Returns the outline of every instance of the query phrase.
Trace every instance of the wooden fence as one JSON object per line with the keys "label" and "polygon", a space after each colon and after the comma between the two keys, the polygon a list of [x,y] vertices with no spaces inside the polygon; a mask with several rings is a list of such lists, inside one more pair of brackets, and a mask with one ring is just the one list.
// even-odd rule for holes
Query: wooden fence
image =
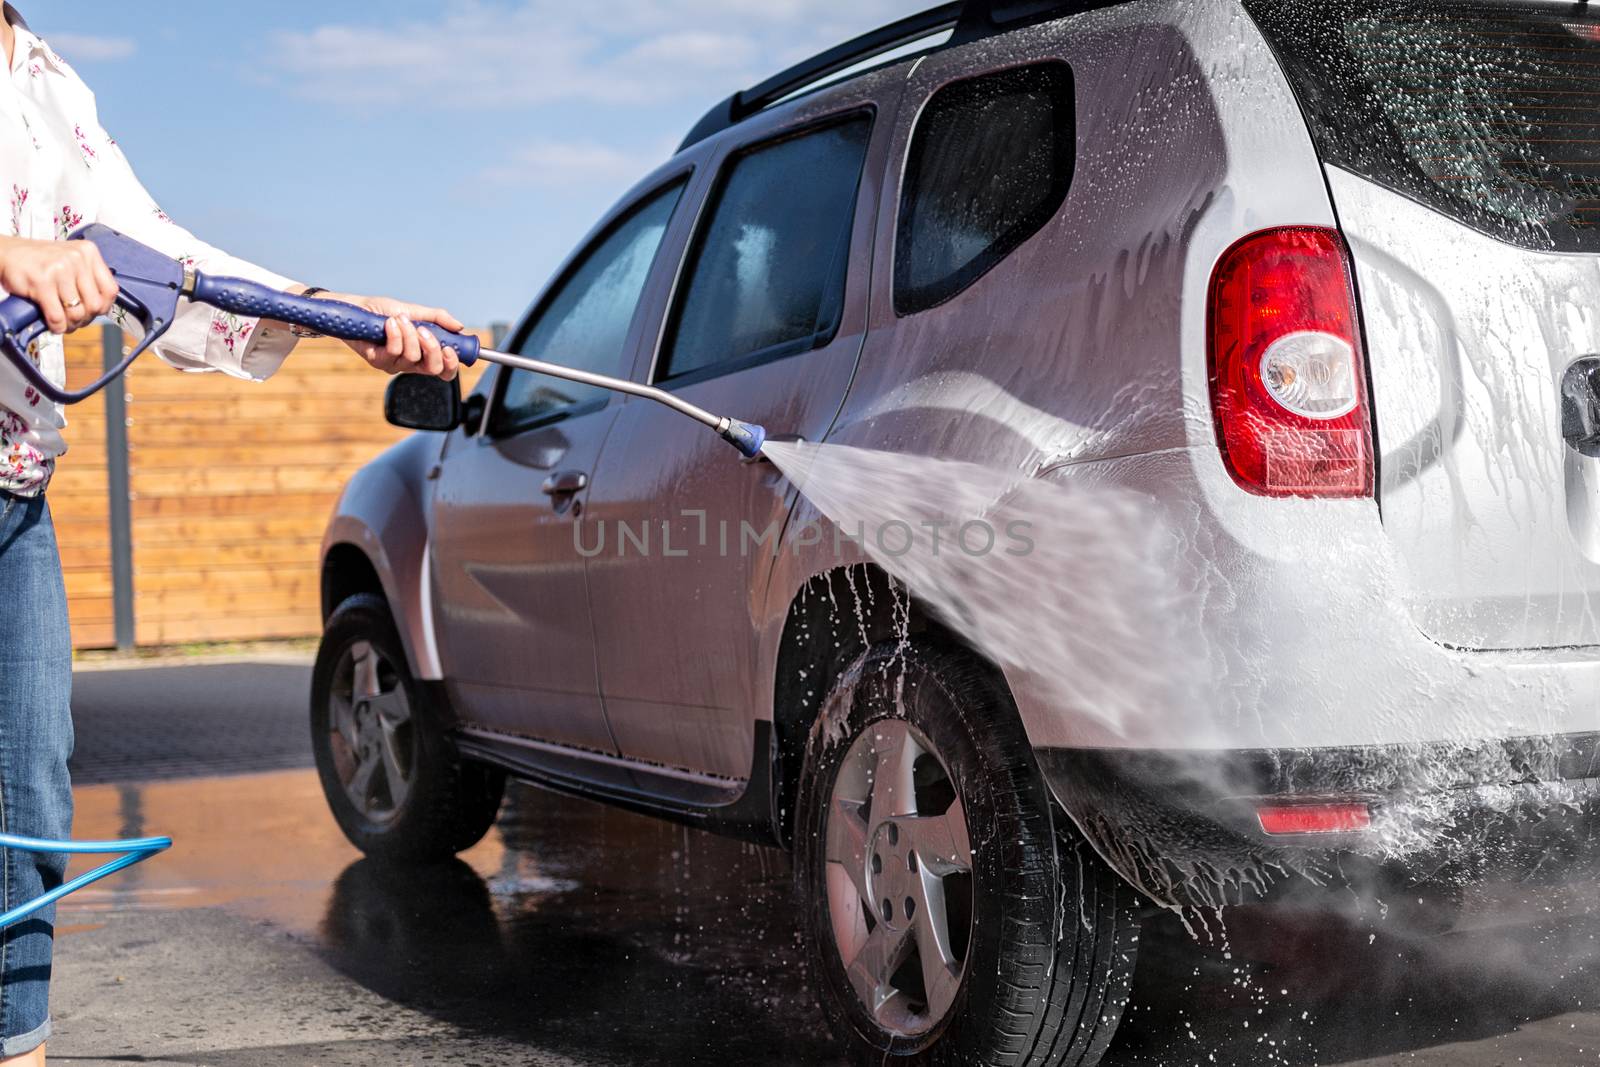
{"label": "wooden fence", "polygon": [[[144,646],[305,636],[320,630],[318,551],[325,523],[342,485],[357,468],[404,435],[381,418],[386,377],[367,368],[339,341],[303,341],[279,373],[265,383],[244,382],[218,374],[182,374],[150,355],[138,362],[108,400],[104,394],[69,409],[68,451],[48,492],[61,546],[76,648],[99,648],[132,641]],[[68,336],[68,384],[78,387],[101,373],[108,344],[119,350],[122,337],[90,329]],[[127,544],[122,553],[112,551],[120,525]],[[125,434],[119,431],[118,406],[125,412]],[[132,565],[118,574],[118,557]]]}

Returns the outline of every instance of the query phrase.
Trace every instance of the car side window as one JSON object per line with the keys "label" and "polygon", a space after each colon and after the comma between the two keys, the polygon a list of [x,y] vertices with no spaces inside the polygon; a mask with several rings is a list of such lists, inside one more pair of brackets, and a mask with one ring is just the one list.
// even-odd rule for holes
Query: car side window
{"label": "car side window", "polygon": [[[590,249],[545,300],[515,348],[521,355],[611,376],[626,376],[629,370],[625,344],[639,298],[685,183],[681,181],[652,196],[615,224]],[[504,433],[560,413],[569,413],[604,403],[606,390],[517,369],[506,382],[491,420],[491,432]]]}
{"label": "car side window", "polygon": [[826,345],[837,332],[842,310],[857,196],[871,130],[871,117],[862,115],[747,150],[731,160],[712,199],[710,220],[698,236],[682,295],[670,327],[656,379],[686,381]]}
{"label": "car side window", "polygon": [[1053,62],[1011,69],[947,85],[934,93],[919,117],[907,157],[897,224],[894,269],[894,303],[897,314],[906,315],[937,306],[969,287],[1050,220],[1064,200],[1071,183],[1075,161],[1075,123],[1072,73],[1066,64]]}

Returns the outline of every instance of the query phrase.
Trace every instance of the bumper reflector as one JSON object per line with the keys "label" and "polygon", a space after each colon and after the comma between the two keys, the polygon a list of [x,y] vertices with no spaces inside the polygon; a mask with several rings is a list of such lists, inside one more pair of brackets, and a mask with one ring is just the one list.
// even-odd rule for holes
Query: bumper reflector
{"label": "bumper reflector", "polygon": [[1312,834],[1363,831],[1370,828],[1371,822],[1369,805],[1359,802],[1340,802],[1336,803],[1276,804],[1258,806],[1257,813],[1263,831],[1271,835]]}

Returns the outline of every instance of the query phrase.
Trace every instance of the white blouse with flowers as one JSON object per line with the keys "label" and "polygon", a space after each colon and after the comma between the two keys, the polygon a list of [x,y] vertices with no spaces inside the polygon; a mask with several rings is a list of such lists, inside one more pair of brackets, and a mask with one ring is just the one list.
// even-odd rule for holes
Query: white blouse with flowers
{"label": "white blouse with flowers", "polygon": [[[248,278],[282,289],[292,281],[229,256],[201,242],[166,216],[138,181],[121,150],[99,124],[94,96],[68,65],[24,24],[8,3],[4,15],[12,22],[16,37],[8,84],[0,89],[0,201],[9,198],[9,215],[0,214],[0,233],[35,239],[61,239],[88,222],[102,223],[205,272]],[[278,368],[295,343],[287,329],[261,329],[257,321],[182,301],[174,321],[153,348],[164,360],[186,371],[217,370],[243,378],[262,380]],[[22,496],[38,495],[49,482],[55,459],[67,450],[62,434],[67,420],[61,408],[40,395],[6,359],[0,357],[0,489]],[[46,333],[29,354],[52,383],[65,382],[64,349],[60,338]]]}

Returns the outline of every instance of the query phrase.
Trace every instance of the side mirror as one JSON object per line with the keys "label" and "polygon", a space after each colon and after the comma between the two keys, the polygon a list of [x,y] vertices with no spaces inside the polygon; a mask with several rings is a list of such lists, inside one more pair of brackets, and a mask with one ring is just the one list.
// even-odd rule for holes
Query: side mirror
{"label": "side mirror", "polygon": [[462,405],[459,381],[446,382],[431,376],[415,374],[399,374],[391,380],[385,395],[384,414],[388,422],[403,429],[449,431],[460,425],[462,420]]}
{"label": "side mirror", "polygon": [[480,392],[474,392],[465,398],[463,403],[462,424],[464,432],[467,436],[472,436],[478,433],[483,422],[483,416],[487,403],[487,398]]}

